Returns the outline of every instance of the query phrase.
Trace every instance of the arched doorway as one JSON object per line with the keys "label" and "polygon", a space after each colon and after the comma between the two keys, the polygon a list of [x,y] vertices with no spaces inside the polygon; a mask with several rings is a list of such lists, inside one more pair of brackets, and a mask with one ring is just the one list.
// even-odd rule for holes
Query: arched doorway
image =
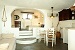
{"label": "arched doorway", "polygon": [[28,28],[26,27],[32,27],[30,28],[35,27],[44,27],[44,18],[43,14],[39,11],[34,9],[17,9],[13,11],[11,15],[11,27],[15,27],[13,28],[19,27],[21,29],[19,30],[26,29]]}

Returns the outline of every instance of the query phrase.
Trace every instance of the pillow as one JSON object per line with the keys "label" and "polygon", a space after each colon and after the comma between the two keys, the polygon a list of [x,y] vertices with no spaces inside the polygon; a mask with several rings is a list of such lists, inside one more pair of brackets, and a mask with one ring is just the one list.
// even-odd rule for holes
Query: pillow
{"label": "pillow", "polygon": [[14,36],[14,34],[10,33],[12,34],[7,33],[9,34],[2,34],[2,38],[13,38]]}
{"label": "pillow", "polygon": [[0,44],[0,50],[7,50],[9,46],[9,43],[2,43],[4,44]]}

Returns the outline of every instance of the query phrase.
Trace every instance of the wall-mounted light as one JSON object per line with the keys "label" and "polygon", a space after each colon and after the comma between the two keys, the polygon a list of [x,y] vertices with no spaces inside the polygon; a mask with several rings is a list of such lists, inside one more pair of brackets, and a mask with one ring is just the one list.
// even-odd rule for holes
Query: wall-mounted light
{"label": "wall-mounted light", "polygon": [[7,21],[6,12],[5,7],[4,5],[3,13],[2,20],[4,23],[4,28],[5,26],[5,22]]}

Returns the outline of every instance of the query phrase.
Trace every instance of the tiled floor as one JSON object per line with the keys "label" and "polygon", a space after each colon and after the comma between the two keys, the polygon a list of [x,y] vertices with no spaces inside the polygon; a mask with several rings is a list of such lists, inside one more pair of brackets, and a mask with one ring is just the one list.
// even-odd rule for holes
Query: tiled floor
{"label": "tiled floor", "polygon": [[29,45],[23,44],[17,44],[16,49],[17,50],[68,50],[68,45],[67,44],[63,44],[62,41],[63,40],[57,40],[57,44],[55,45],[53,46],[55,47],[51,47],[51,43],[50,42],[48,46],[47,46],[42,42],[44,41],[33,43],[35,44],[27,44]]}

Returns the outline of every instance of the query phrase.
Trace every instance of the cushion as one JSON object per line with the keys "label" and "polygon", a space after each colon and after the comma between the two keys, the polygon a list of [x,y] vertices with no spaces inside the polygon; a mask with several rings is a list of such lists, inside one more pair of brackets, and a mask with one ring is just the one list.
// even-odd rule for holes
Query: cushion
{"label": "cushion", "polygon": [[0,50],[7,50],[9,45],[9,43],[2,43],[4,44],[0,44]]}
{"label": "cushion", "polygon": [[9,34],[2,34],[2,38],[13,38],[14,36],[14,34],[10,33],[12,34],[7,33]]}

